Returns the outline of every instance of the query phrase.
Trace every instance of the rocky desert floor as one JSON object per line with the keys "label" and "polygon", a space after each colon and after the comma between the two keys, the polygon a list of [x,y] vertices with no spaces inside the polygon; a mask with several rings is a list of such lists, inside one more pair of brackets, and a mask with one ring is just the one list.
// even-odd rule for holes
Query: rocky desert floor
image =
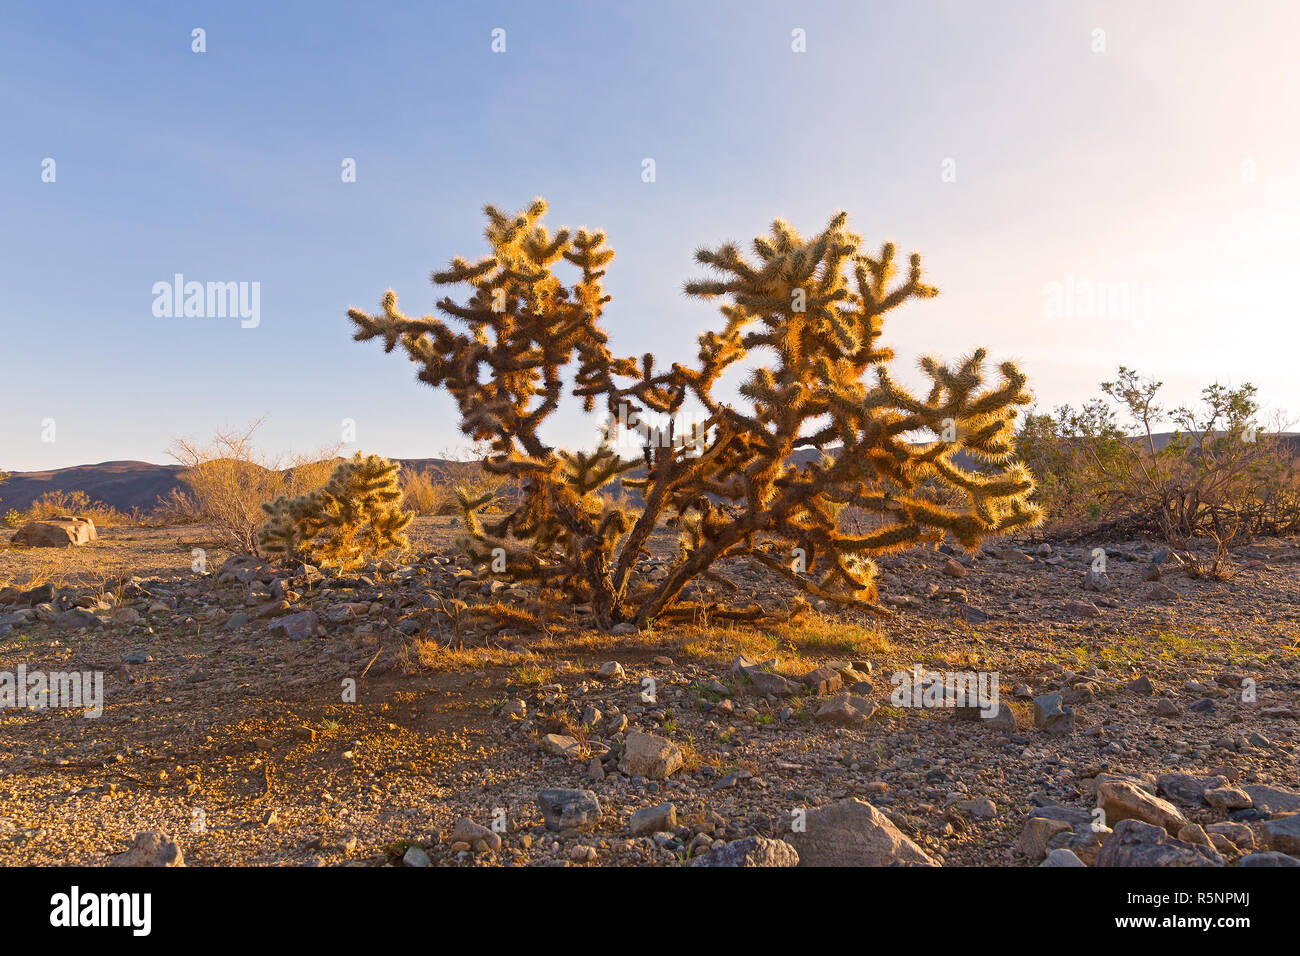
{"label": "rocky desert floor", "polygon": [[[919,549],[885,559],[881,596],[897,613],[884,622],[817,606],[778,623],[732,625],[708,619],[616,636],[595,631],[582,608],[552,607],[541,618],[513,613],[531,595],[505,581],[471,582],[455,554],[452,519],[422,518],[415,524],[412,552],[345,575],[233,558],[205,527],[101,529],[99,540],[78,549],[0,549],[0,672],[103,672],[104,710],[0,708],[0,865],[113,865],[161,851],[192,865],[676,865],[735,862],[823,864],[1058,865],[1293,865],[1300,841],[1300,603],[1300,541],[1261,540],[1237,551],[1230,581],[1193,578],[1183,555],[1147,542],[1001,542],[972,554]],[[1002,710],[989,721],[962,707],[898,705],[895,675],[997,674]],[[721,583],[697,590],[701,604],[755,600],[787,613],[798,604],[787,583],[744,565],[723,566]],[[653,579],[674,542],[664,531],[642,573]],[[1106,573],[1084,586],[1098,546],[1105,548]]]}

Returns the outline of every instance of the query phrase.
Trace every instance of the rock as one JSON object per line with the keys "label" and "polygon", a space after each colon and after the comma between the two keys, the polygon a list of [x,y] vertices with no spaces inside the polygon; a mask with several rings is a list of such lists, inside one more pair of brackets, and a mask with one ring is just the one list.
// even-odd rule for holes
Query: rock
{"label": "rock", "polygon": [[629,823],[629,832],[634,836],[657,832],[671,832],[677,829],[677,818],[675,806],[671,803],[665,803],[657,806],[647,807],[639,809],[632,814]]}
{"label": "rock", "polygon": [[519,718],[523,718],[527,716],[527,703],[523,700],[517,699],[513,699],[506,702],[502,708],[502,714],[509,717]]}
{"label": "rock", "polygon": [[1174,804],[1150,794],[1129,782],[1120,780],[1107,780],[1099,786],[1097,794],[1097,805],[1105,812],[1107,825],[1112,826],[1121,821],[1131,819],[1162,827],[1172,834],[1176,834],[1189,821]]}
{"label": "rock", "polygon": [[1261,809],[1270,814],[1279,814],[1300,811],[1300,793],[1273,787],[1261,785],[1246,785],[1241,788],[1251,797],[1254,806]]}
{"label": "rock", "polygon": [[767,671],[755,670],[749,674],[749,680],[754,691],[761,696],[767,696],[786,697],[794,695],[797,691],[797,686],[781,675]]}
{"label": "rock", "polygon": [[1131,681],[1126,685],[1128,690],[1131,692],[1143,695],[1151,695],[1154,691],[1154,686],[1149,678],[1143,675]]}
{"label": "rock", "polygon": [[1161,698],[1157,701],[1155,709],[1158,716],[1165,716],[1169,717],[1176,716],[1181,712],[1177,704],[1168,698]]}
{"label": "rock", "polygon": [[815,714],[815,719],[821,722],[849,726],[865,722],[875,712],[875,706],[861,698],[846,694],[829,700],[822,704]]}
{"label": "rock", "polygon": [[1089,570],[1085,573],[1083,585],[1085,591],[1090,591],[1104,593],[1114,589],[1115,585],[1104,571]]}
{"label": "rock", "polygon": [[278,618],[269,626],[269,630],[273,633],[279,632],[292,641],[307,639],[323,632],[314,611],[302,611],[297,613]]}
{"label": "rock", "polygon": [[1300,859],[1280,852],[1269,851],[1267,852],[1255,852],[1242,857],[1238,865],[1244,867],[1287,867],[1300,866]]}
{"label": "rock", "polygon": [[1048,841],[1058,833],[1070,831],[1074,828],[1070,822],[1039,817],[1030,817],[1026,822],[1017,844],[1017,850],[1034,862],[1041,860],[1048,854]]}
{"label": "rock", "polygon": [[1157,788],[1160,793],[1184,805],[1199,806],[1202,802],[1202,795],[1207,789],[1220,788],[1227,785],[1227,779],[1222,776],[1201,776],[1183,773],[1168,773],[1157,776]]}
{"label": "rock", "polygon": [[1082,601],[1068,601],[1064,606],[1064,610],[1068,613],[1076,616],[1088,618],[1095,618],[1100,616],[1101,612],[1096,605],[1090,602]]}
{"label": "rock", "polygon": [[111,865],[125,867],[185,867],[184,856],[180,846],[166,834],[161,831],[155,830],[140,833],[136,835],[130,848],[122,854],[110,858]]}
{"label": "rock", "polygon": [[830,667],[819,667],[806,674],[801,678],[803,684],[810,689],[813,694],[820,696],[838,691],[843,686],[843,681],[839,673]]}
{"label": "rock", "polygon": [[1084,867],[1088,866],[1074,852],[1067,848],[1057,848],[1050,852],[1040,866],[1045,867]]}
{"label": "rock", "polygon": [[996,806],[992,799],[985,797],[969,799],[959,801],[958,806],[964,812],[977,819],[993,819],[997,814]]}
{"label": "rock", "polygon": [[655,735],[633,731],[626,734],[624,752],[619,764],[619,770],[630,776],[642,776],[651,779],[664,779],[681,768],[683,764],[683,757],[678,747],[669,740]]}
{"label": "rock", "polygon": [[795,848],[785,841],[758,836],[749,836],[712,849],[693,860],[691,865],[701,867],[793,867],[799,865],[800,857]]}
{"label": "rock", "polygon": [[855,798],[847,798],[805,813],[802,831],[791,832],[786,838],[798,852],[800,866],[842,866],[865,867],[896,866],[935,866],[940,865],[904,834],[883,814],[869,803]]}
{"label": "rock", "polygon": [[403,861],[407,866],[420,868],[427,867],[431,864],[431,859],[425,850],[419,846],[410,846],[402,857]]}
{"label": "rock", "polygon": [[95,615],[83,608],[76,607],[63,612],[56,617],[55,626],[64,630],[76,630],[82,628],[96,628],[101,627],[103,622]]}
{"label": "rock", "polygon": [[53,519],[28,521],[15,533],[10,543],[15,546],[38,547],[79,547],[97,539],[97,534],[93,522],[89,518],[69,516],[60,516]]}
{"label": "rock", "polygon": [[475,849],[482,841],[485,849],[498,850],[501,845],[501,838],[499,834],[492,830],[477,823],[470,818],[466,817],[460,819],[450,833],[445,836],[444,842],[451,844],[463,843]]}
{"label": "rock", "polygon": [[1070,706],[1062,706],[1062,697],[1058,692],[1035,697],[1033,704],[1035,725],[1053,735],[1066,735],[1072,730],[1074,721],[1074,711]]}
{"label": "rock", "polygon": [[575,757],[580,756],[581,746],[575,738],[558,734],[550,733],[543,736],[539,744],[540,748],[546,753],[558,756]]}
{"label": "rock", "polygon": [[751,677],[754,672],[765,672],[778,667],[779,661],[775,658],[763,661],[751,659],[744,655],[740,655],[733,663],[731,670],[732,676]]}
{"label": "rock", "polygon": [[960,603],[952,605],[952,611],[955,618],[968,624],[975,625],[986,623],[990,620],[990,614],[969,604]]}
{"label": "rock", "polygon": [[621,679],[625,677],[625,670],[619,662],[614,661],[610,661],[602,664],[597,672],[597,676],[606,679]]}
{"label": "rock", "polygon": [[248,583],[255,580],[268,584],[275,577],[274,570],[266,560],[256,556],[249,555],[233,554],[221,565],[217,578],[230,577],[241,583]]}
{"label": "rock", "polygon": [[1177,834],[1178,839],[1184,842],[1196,844],[1212,848],[1216,848],[1209,835],[1199,824],[1189,823],[1180,828]]}
{"label": "rock", "polygon": [[1206,829],[1212,838],[1217,835],[1221,835],[1225,837],[1238,847],[1244,850],[1252,850],[1255,846],[1254,832],[1245,824],[1229,821],[1209,824]]}
{"label": "rock", "polygon": [[966,576],[968,572],[966,567],[957,560],[949,558],[943,567],[943,573],[947,576],[954,578],[962,578]]}
{"label": "rock", "polygon": [[845,686],[850,686],[850,688],[859,684],[866,684],[869,690],[871,685],[866,679],[866,675],[858,672],[850,666],[838,667],[835,668],[840,675]]}
{"label": "rock", "polygon": [[611,629],[610,633],[615,636],[630,636],[639,633],[639,629],[636,625],[629,622],[623,622],[614,625]]}
{"label": "rock", "polygon": [[1149,601],[1154,601],[1163,602],[1180,600],[1181,596],[1177,591],[1167,584],[1160,582],[1153,584],[1146,594],[1145,599]]}
{"label": "rock", "polygon": [[1253,802],[1250,796],[1244,791],[1235,787],[1226,786],[1204,790],[1201,797],[1212,807],[1222,813],[1243,809],[1253,806]]}
{"label": "rock", "polygon": [[1283,817],[1267,820],[1262,827],[1265,840],[1270,849],[1289,854],[1300,853],[1300,813],[1295,813]]}
{"label": "rock", "polygon": [[1129,818],[1120,821],[1103,845],[1094,865],[1098,867],[1215,867],[1224,865],[1222,855],[1210,848],[1177,840],[1160,827]]}
{"label": "rock", "polygon": [[537,797],[547,828],[556,831],[570,829],[586,830],[595,826],[604,815],[596,794],[589,790],[565,789],[545,789],[538,792]]}

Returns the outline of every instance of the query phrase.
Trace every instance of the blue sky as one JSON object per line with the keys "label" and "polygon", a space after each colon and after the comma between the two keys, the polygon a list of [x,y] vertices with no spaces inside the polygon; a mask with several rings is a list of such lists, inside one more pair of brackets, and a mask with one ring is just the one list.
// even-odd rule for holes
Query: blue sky
{"label": "blue sky", "polygon": [[[1266,405],[1300,415],[1294,275],[1300,252],[1300,74],[1293,52],[1300,6],[1289,2],[1008,3],[281,3],[9,3],[0,26],[0,342],[0,469],[29,470],[116,459],[166,460],[169,441],[267,417],[259,436],[270,451],[314,449],[337,442],[343,418],[356,420],[358,447],[395,457],[427,457],[462,445],[451,400],[418,383],[404,358],[352,340],[347,306],[373,307],[391,286],[409,313],[430,312],[436,295],[427,275],[456,255],[482,255],[482,203],[518,208],[539,193],[551,201],[551,223],[605,228],[615,249],[606,322],[616,353],[690,359],[697,334],[716,323],[714,307],[682,296],[696,246],[751,238],[778,215],[811,233],[842,207],[871,246],[888,239],[920,252],[941,296],[897,312],[885,335],[909,368],[923,352],[954,357],[978,345],[1022,361],[1042,405],[1085,400],[1121,361],[1165,379],[1171,400],[1188,400],[1208,381],[1256,382]],[[238,319],[155,317],[152,286],[178,273],[190,280],[260,282],[260,325],[242,329]],[[548,435],[560,444],[590,443],[592,424],[568,415]],[[1112,291],[1109,305],[1059,297],[1101,285]],[[191,52],[192,29],[206,30],[206,53]],[[341,182],[343,159],[356,159],[357,182]],[[506,53],[491,52],[491,31],[506,30]],[[656,182],[641,181],[644,158],[656,160]],[[791,50],[793,29],[806,31],[806,53]],[[55,182],[42,182],[44,159],[55,160]]]}

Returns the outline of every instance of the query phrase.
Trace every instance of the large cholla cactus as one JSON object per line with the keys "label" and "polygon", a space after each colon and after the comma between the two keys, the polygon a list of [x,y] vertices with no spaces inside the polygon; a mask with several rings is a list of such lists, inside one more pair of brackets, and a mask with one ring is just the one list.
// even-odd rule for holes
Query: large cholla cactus
{"label": "large cholla cactus", "polygon": [[398,482],[399,464],[375,455],[363,456],[358,452],[354,457],[339,464],[323,489],[297,497],[282,496],[262,506],[269,517],[259,535],[259,545],[265,553],[278,557],[304,559],[323,564],[349,568],[363,564],[370,558],[394,549],[405,549],[410,545],[403,532],[414,516],[400,508],[401,493]]}
{"label": "large cholla cactus", "polygon": [[[547,205],[539,198],[514,219],[487,206],[489,256],[473,264],[459,258],[432,279],[438,285],[467,284],[473,291],[462,305],[444,297],[436,307],[468,329],[460,334],[432,315],[413,320],[400,312],[394,292],[385,293],[380,316],[350,309],[358,340],[382,338],[387,352],[400,343],[429,385],[446,387],[459,404],[465,434],[493,442],[485,468],[518,481],[522,493],[510,513],[489,521],[479,512],[487,500],[465,497],[466,549],[483,573],[501,572],[590,603],[600,626],[649,621],[694,609],[679,597],[684,586],[723,557],[743,557],[773,569],[813,596],[876,612],[873,557],[948,534],[969,547],[990,535],[1037,524],[1041,513],[1026,500],[1034,485],[1025,467],[1009,462],[1015,407],[1029,402],[1024,376],[1010,362],[1000,366],[1001,382],[984,388],[982,349],[952,368],[928,357],[920,365],[933,384],[922,399],[889,378],[890,350],[877,346],[884,315],[909,299],[936,295],[922,280],[919,256],[912,256],[906,279],[895,284],[895,247],[887,243],[876,258],[859,253],[861,238],[846,230],[846,213],[836,214],[822,233],[804,240],[783,220],[754,242],[755,260],[747,260],[733,244],[696,253],[720,278],[686,284],[689,295],[723,298],[724,329],[700,335],[697,362],[656,371],[654,356],[615,357],[599,322],[608,301],[601,280],[613,255],[602,232],[550,232],[540,224]],[[658,414],[675,421],[691,398],[704,410],[697,428],[647,436],[640,458],[623,458],[605,441],[593,452],[563,452],[544,443],[537,432],[562,399],[565,370],[587,412],[601,405],[613,421],[634,422]],[[681,553],[661,581],[647,582],[634,573],[653,530],[670,517],[682,532]],[[739,390],[750,406],[738,409],[713,396],[714,385],[734,363],[768,354]],[[597,493],[604,485],[642,465],[646,474],[622,481],[643,495],[639,511],[607,502]],[[838,515],[847,506],[873,516],[871,529],[861,534],[842,531]],[[577,283],[565,286],[552,270],[562,258],[581,270]],[[755,617],[761,608],[714,609],[715,616]],[[936,440],[914,445],[908,439],[928,433]]]}

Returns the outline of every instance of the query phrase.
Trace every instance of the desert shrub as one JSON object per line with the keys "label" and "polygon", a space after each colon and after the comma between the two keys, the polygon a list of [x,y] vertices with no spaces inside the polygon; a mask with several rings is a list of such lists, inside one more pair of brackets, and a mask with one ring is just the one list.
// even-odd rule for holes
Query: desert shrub
{"label": "desert shrub", "polygon": [[62,516],[78,516],[88,518],[98,526],[111,526],[131,523],[131,518],[115,508],[100,501],[92,500],[84,490],[69,491],[57,489],[43,493],[22,515],[22,520],[45,520]]}
{"label": "desert shrub", "polygon": [[420,516],[428,516],[449,513],[443,509],[448,508],[456,501],[450,488],[436,481],[430,471],[408,468],[401,471],[402,506],[413,514]]}
{"label": "desert shrub", "polygon": [[203,444],[187,439],[176,439],[171,446],[171,455],[184,466],[180,479],[203,520],[213,525],[224,543],[241,553],[258,554],[258,533],[266,520],[261,505],[281,496],[296,497],[321,488],[329,478],[336,461],[336,449],[325,450],[313,455],[295,455],[286,460],[267,456],[256,449],[253,437],[261,422],[257,421],[242,431],[229,429],[218,431],[210,442]]}
{"label": "desert shrub", "polygon": [[196,524],[204,521],[204,515],[201,507],[195,497],[180,488],[174,488],[165,496],[158,496],[149,518],[151,524],[164,527],[171,526]]}
{"label": "desert shrub", "polygon": [[[1076,408],[1061,405],[1050,414],[1027,413],[1017,435],[1018,452],[1037,477],[1036,499],[1046,508],[1052,529],[1095,532],[1100,529],[1127,534],[1149,533],[1174,543],[1205,536],[1221,543],[1262,535],[1300,531],[1300,473],[1296,466],[1297,442],[1282,432],[1280,420],[1271,432],[1257,427],[1256,388],[1249,384],[1234,388],[1215,383],[1202,390],[1199,404],[1168,409],[1158,402],[1162,383],[1121,365],[1115,381],[1102,383],[1103,396]],[[1162,434],[1161,425],[1173,430]]]}
{"label": "desert shrub", "polygon": [[[590,602],[598,625],[638,624],[697,610],[679,597],[684,586],[724,557],[741,557],[773,570],[814,596],[877,613],[874,556],[950,534],[965,545],[1039,521],[1028,470],[1010,460],[1016,406],[1029,403],[1024,375],[1010,362],[1000,365],[1000,380],[986,387],[983,349],[950,366],[928,356],[920,365],[931,384],[923,396],[912,395],[887,373],[892,351],[879,345],[884,315],[911,299],[938,294],[923,281],[919,256],[913,255],[900,282],[893,244],[867,256],[839,212],[825,230],[806,240],[783,220],[754,242],[752,260],[731,244],[695,256],[719,277],[686,284],[690,296],[722,299],[723,328],[700,335],[697,361],[656,368],[655,356],[617,357],[600,322],[609,300],[601,281],[614,254],[602,232],[560,230],[553,235],[540,223],[547,206],[540,198],[515,218],[487,206],[489,255],[474,263],[456,257],[434,284],[471,288],[464,303],[444,297],[436,306],[464,332],[435,317],[407,318],[389,289],[376,316],[351,308],[357,340],[381,339],[387,352],[401,344],[426,384],[446,388],[459,404],[462,431],[472,440],[491,442],[485,469],[518,482],[517,496],[501,517],[485,518],[486,495],[461,495],[466,532],[459,541],[483,576],[497,570],[573,600]],[[624,458],[610,443],[623,437],[613,427],[594,451],[560,449],[545,443],[538,430],[562,401],[566,375],[586,412],[600,407],[611,423],[680,417],[689,399],[704,409],[695,427],[645,433],[639,456]],[[652,530],[670,517],[681,533],[680,553],[661,581],[644,580],[634,573]],[[713,396],[714,385],[735,364],[762,358],[740,389],[743,408]],[[880,528],[861,534],[842,533],[836,522],[842,506],[855,506],[880,518]],[[600,498],[599,491],[618,478],[642,497],[634,508]],[[958,506],[911,493],[929,477],[957,490]],[[714,618],[759,616],[761,607],[713,609]],[[963,467],[955,458],[958,452],[994,466],[986,473]],[[580,273],[570,286],[552,270],[563,259]],[[809,448],[828,453],[800,463],[795,453]],[[909,439],[919,432],[935,438],[919,446]]]}
{"label": "desert shrub", "polygon": [[264,553],[284,559],[306,560],[318,564],[352,568],[365,563],[368,559],[394,549],[406,549],[410,545],[403,533],[413,516],[399,506],[403,495],[398,480],[399,464],[375,455],[363,456],[359,453],[336,467],[324,488],[298,497],[283,496],[262,506],[267,519],[259,534],[259,544]]}

